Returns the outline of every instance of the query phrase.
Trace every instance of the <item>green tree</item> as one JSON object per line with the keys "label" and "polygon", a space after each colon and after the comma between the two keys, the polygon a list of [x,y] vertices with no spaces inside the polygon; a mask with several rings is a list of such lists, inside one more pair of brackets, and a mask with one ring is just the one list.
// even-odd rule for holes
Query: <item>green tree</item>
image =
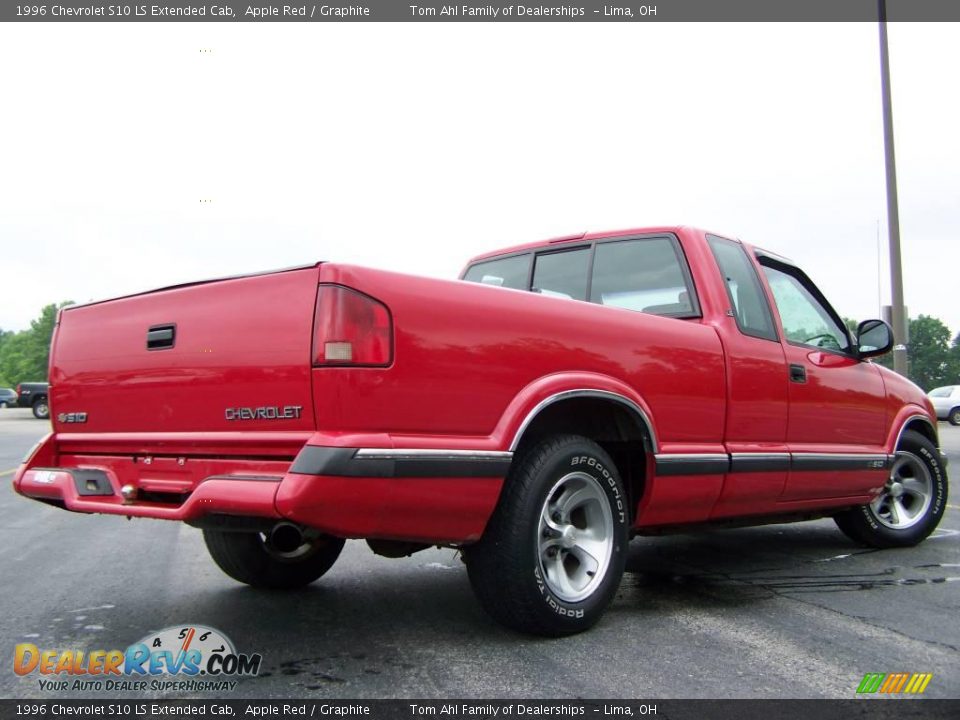
{"label": "green tree", "polygon": [[909,322],[909,377],[922,388],[928,391],[938,386],[955,383],[960,375],[960,358],[956,349],[956,338],[952,344],[950,331],[942,321],[931,316],[921,315]]}
{"label": "green tree", "polygon": [[0,385],[11,386],[23,382],[47,380],[50,342],[59,309],[73,303],[65,302],[58,305],[51,304],[44,307],[39,317],[32,321],[29,329],[15,333],[0,331]]}
{"label": "green tree", "polygon": [[[4,358],[4,347],[16,334],[12,331],[7,331],[0,329],[0,359]],[[4,374],[1,367],[0,369],[0,387],[7,387],[13,384]]]}
{"label": "green tree", "polygon": [[[950,351],[952,361],[955,365],[955,368],[960,369],[960,332],[953,339]],[[959,377],[956,381],[960,381]]]}
{"label": "green tree", "polygon": [[[960,333],[951,340],[949,330],[941,320],[931,316],[921,315],[916,318],[909,319],[908,377],[922,388],[928,391],[936,387],[960,382]],[[873,359],[873,361],[889,369],[893,369],[892,352]],[[855,331],[855,322],[845,317],[844,321],[852,335]]]}

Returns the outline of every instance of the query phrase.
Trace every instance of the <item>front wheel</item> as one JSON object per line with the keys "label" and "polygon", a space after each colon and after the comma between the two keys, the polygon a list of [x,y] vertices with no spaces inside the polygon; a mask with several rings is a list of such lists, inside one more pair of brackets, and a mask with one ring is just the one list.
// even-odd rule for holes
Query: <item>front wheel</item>
{"label": "front wheel", "polygon": [[902,547],[916,545],[930,535],[937,526],[945,510],[948,492],[948,480],[939,452],[930,440],[916,432],[905,431],[895,456],[889,477],[882,490],[871,503],[845,512],[835,517],[836,525],[851,539],[869,546],[879,548]]}
{"label": "front wheel", "polygon": [[483,608],[498,622],[522,632],[548,636],[566,635],[586,630],[598,621],[615,594],[622,575],[627,552],[629,512],[626,492],[612,459],[599,445],[581,436],[567,435],[545,440],[525,454],[511,470],[497,508],[480,542],[464,549],[470,583]]}
{"label": "front wheel", "polygon": [[344,544],[344,539],[318,533],[306,533],[300,546],[287,552],[274,548],[268,536],[260,533],[234,532],[206,529],[203,533],[205,543],[212,558],[222,571],[234,579],[255,587],[275,589],[291,589],[304,586],[318,579],[331,568],[339,556]]}
{"label": "front wheel", "polygon": [[32,411],[35,418],[40,419],[48,419],[50,416],[48,401],[44,398],[34,402],[32,406]]}
{"label": "front wheel", "polygon": [[960,425],[960,408],[953,408],[950,412],[947,419],[950,424],[955,426]]}

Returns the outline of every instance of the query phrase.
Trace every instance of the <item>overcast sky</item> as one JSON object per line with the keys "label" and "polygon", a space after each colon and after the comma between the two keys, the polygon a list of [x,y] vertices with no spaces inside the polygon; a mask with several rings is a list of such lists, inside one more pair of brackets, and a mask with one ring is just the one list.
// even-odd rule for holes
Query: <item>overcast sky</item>
{"label": "overcast sky", "polygon": [[[877,26],[873,23],[817,24],[107,24],[0,25],[0,131],[0,329],[23,329],[48,302],[98,299],[178,282],[328,259],[454,278],[468,257],[493,248],[573,232],[673,223],[703,226],[765,247],[801,262],[841,314],[859,319],[878,316],[878,221],[883,255],[883,301],[889,302]],[[960,332],[960,303],[956,301],[960,263],[960,25],[894,24],[890,39],[906,301],[912,314],[933,314]]]}

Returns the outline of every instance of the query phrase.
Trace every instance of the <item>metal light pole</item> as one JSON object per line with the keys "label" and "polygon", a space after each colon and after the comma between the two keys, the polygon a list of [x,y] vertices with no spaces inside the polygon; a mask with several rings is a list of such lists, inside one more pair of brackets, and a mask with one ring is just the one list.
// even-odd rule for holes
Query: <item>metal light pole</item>
{"label": "metal light pole", "polygon": [[903,293],[899,220],[890,81],[886,13],[886,0],[879,0],[879,23],[881,78],[885,156],[887,207],[891,283],[892,325],[895,342],[893,353],[893,361],[894,371],[906,376],[908,365],[906,341],[907,331]]}

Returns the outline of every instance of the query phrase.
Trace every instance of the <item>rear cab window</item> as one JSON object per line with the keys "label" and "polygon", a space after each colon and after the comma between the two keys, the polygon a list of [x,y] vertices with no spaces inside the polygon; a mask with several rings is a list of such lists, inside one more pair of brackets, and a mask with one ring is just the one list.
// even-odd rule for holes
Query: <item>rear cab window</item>
{"label": "rear cab window", "polygon": [[544,248],[537,252],[480,261],[470,266],[464,274],[462,280],[531,291],[547,296],[578,300],[661,316],[686,319],[701,317],[699,304],[689,269],[678,240],[672,236],[649,236],[604,239],[571,248]]}
{"label": "rear cab window", "polygon": [[687,266],[678,246],[671,238],[657,238],[610,241],[597,244],[594,258],[590,300],[596,303],[670,317],[688,318],[700,315]]}
{"label": "rear cab window", "polygon": [[525,254],[505,257],[479,262],[469,267],[462,279],[467,281],[496,286],[522,290],[527,290],[529,286],[529,274],[532,256],[529,252]]}
{"label": "rear cab window", "polygon": [[566,250],[537,255],[533,275],[532,291],[549,296],[580,300],[586,300],[588,283],[591,247],[584,247],[571,250]]}

